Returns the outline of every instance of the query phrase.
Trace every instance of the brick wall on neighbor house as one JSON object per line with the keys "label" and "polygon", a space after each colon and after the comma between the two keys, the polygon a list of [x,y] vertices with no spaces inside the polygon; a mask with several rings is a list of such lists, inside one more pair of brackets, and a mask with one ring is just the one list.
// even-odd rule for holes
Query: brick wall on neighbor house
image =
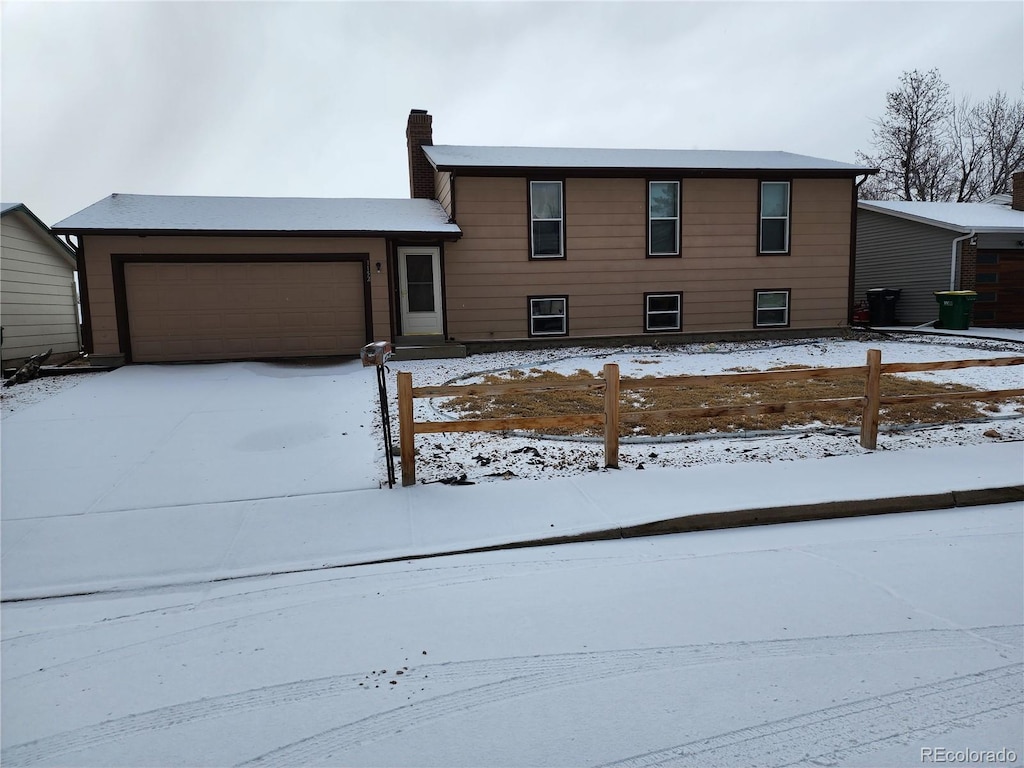
{"label": "brick wall on neighbor house", "polygon": [[960,279],[959,290],[976,290],[977,254],[978,249],[977,244],[971,245],[969,240],[965,240],[960,245],[961,252],[960,259]]}

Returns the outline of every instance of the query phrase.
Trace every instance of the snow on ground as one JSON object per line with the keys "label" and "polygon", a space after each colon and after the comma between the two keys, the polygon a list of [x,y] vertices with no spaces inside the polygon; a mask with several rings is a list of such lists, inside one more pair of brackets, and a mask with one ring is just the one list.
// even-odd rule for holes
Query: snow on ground
{"label": "snow on ground", "polygon": [[[786,464],[802,475],[797,482],[776,463],[620,472],[462,488],[437,485],[379,491],[384,456],[373,428],[374,374],[354,363],[319,366],[237,363],[205,366],[135,366],[95,376],[13,413],[3,421],[3,603],[0,639],[0,761],[3,765],[734,766],[921,764],[921,750],[1009,750],[1018,766],[1024,754],[1024,519],[1016,504],[507,551],[342,568],[326,567],[340,553],[402,547],[404,556],[432,541],[450,549],[486,538],[503,524],[524,538],[595,527],[607,502],[625,516],[707,511],[741,491],[744,507],[835,499],[837,472],[870,492],[899,465],[930,466],[924,449]],[[872,340],[695,348],[650,365],[630,361],[652,350],[567,350],[392,365],[424,384],[514,365],[620,364],[666,372],[784,364],[861,364],[867,346],[880,346],[885,361],[1004,356],[1020,351],[1006,342]],[[11,602],[10,581],[99,571],[121,592]],[[784,441],[807,445],[817,436],[694,441],[672,447],[693,462],[722,462],[731,453],[782,459]],[[934,448],[977,483],[989,465],[1018,466],[1017,444]],[[901,494],[945,488],[947,474],[912,471],[894,478]],[[927,430],[917,446],[982,440],[968,427]],[[283,557],[306,558],[304,573],[262,576]],[[1018,385],[1020,369],[992,368],[1016,379],[984,379],[986,389]],[[993,421],[1005,441],[1021,421]],[[855,438],[825,435],[827,452]],[[882,435],[882,449],[900,447],[902,436]]]}
{"label": "snow on ground", "polygon": [[[921,334],[861,334],[848,338],[692,344],[682,346],[614,348],[580,347],[474,355],[463,359],[390,362],[390,413],[397,414],[395,372],[411,371],[414,386],[478,382],[483,374],[538,368],[569,374],[583,368],[597,374],[605,363],[618,363],[621,377],[714,374],[737,368],[764,370],[777,366],[831,367],[864,365],[868,348],[881,349],[882,362],[922,362],[1016,356],[1024,352],[1024,332],[1008,331],[1004,340]],[[430,482],[466,474],[472,482],[491,482],[514,477],[532,479],[576,475],[583,469],[595,471],[603,467],[603,443],[600,438],[582,439],[520,437],[491,432],[417,435],[417,478]],[[810,424],[807,428],[768,433],[721,435],[706,434],[687,438],[642,437],[622,439],[620,446],[621,468],[681,467],[734,462],[772,462],[863,453],[857,430]],[[976,423],[925,426],[908,430],[882,425],[878,449],[895,450],[941,445],[979,444],[995,440],[1024,440],[1024,422],[1017,408],[1006,407]],[[1020,366],[975,368],[912,374],[916,378],[938,382],[953,382],[986,390],[1024,387],[1024,372]],[[415,400],[415,419],[422,421],[453,420],[457,415],[443,408],[443,400]]]}
{"label": "snow on ground", "polygon": [[2,761],[4,765],[140,766],[313,765],[378,766],[889,766],[922,764],[922,749],[1002,751],[1006,764],[1021,765],[1024,743],[1022,520],[1018,504],[490,553],[102,596],[6,604],[3,612]]}

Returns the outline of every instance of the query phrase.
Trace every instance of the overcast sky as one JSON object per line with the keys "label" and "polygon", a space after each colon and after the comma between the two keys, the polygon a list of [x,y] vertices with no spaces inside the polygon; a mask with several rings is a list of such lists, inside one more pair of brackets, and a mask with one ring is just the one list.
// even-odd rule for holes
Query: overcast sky
{"label": "overcast sky", "polygon": [[937,68],[956,94],[982,98],[1000,89],[1016,97],[1024,86],[1024,2],[776,2],[364,3],[232,2],[48,3],[2,2],[2,84],[0,198],[24,203],[49,225],[112,193],[329,197],[408,197],[405,120],[411,107],[431,111],[436,144],[784,150],[852,163],[856,149],[869,150],[873,124],[903,70]]}

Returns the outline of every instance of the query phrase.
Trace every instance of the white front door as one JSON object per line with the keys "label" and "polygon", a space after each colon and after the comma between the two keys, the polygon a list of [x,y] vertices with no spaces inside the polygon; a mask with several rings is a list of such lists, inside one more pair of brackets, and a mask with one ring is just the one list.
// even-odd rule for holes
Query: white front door
{"label": "white front door", "polygon": [[436,247],[399,247],[398,255],[400,303],[402,335],[441,335],[443,331],[441,300],[440,250]]}

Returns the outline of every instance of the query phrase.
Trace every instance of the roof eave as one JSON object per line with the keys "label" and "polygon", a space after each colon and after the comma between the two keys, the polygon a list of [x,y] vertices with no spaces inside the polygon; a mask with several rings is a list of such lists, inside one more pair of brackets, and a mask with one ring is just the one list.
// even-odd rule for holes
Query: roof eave
{"label": "roof eave", "polygon": [[673,175],[683,177],[747,178],[765,176],[783,176],[791,178],[852,178],[863,175],[877,174],[880,170],[871,168],[829,169],[769,168],[707,168],[633,167],[563,166],[494,166],[490,165],[431,163],[438,172],[454,172],[463,176],[516,176],[539,175],[603,177],[637,177]]}
{"label": "roof eave", "polygon": [[431,238],[447,240],[458,240],[463,234],[461,230],[451,231],[403,230],[234,230],[148,228],[142,229],[124,228],[77,227],[57,227],[52,230],[61,234],[147,237],[152,236],[206,236],[229,237],[264,236],[289,237],[395,238]]}
{"label": "roof eave", "polygon": [[974,226],[942,221],[914,214],[871,205],[870,202],[858,201],[858,208],[918,223],[964,234],[973,232],[979,234],[1024,234],[1024,227],[1006,227]]}
{"label": "roof eave", "polygon": [[40,227],[45,232],[49,239],[56,243],[61,251],[61,255],[68,260],[72,267],[77,269],[77,255],[74,249],[57,237],[58,230],[49,227],[32,212],[24,203],[21,203],[3,212],[4,216],[15,213],[21,213],[25,215]]}

